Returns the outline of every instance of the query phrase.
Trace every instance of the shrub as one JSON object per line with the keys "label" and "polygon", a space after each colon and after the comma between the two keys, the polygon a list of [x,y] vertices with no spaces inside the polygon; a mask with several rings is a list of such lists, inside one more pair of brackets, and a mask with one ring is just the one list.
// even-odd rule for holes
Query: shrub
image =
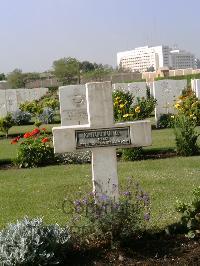
{"label": "shrub", "polygon": [[143,151],[142,147],[136,147],[134,148],[122,149],[122,159],[126,161],[130,161],[141,160],[143,157]]}
{"label": "shrub", "polygon": [[[94,198],[95,193],[90,193],[84,197],[73,202],[71,208],[67,207],[69,216],[70,213],[71,219],[70,228],[77,241],[83,244],[99,241],[111,241],[111,243],[123,242],[141,235],[145,229],[146,223],[150,218],[150,200],[148,194],[142,191],[138,184],[132,187],[132,179],[129,179],[126,191],[121,192],[120,195],[119,201],[112,200],[107,196],[103,194],[98,197]],[[69,204],[69,201],[64,202]]]}
{"label": "shrub", "polygon": [[49,108],[50,107],[46,107],[43,109],[43,113],[39,115],[39,121],[40,121],[44,124],[48,124],[53,122],[54,114],[53,109]]}
{"label": "shrub", "polygon": [[138,97],[135,102],[134,100],[134,96],[129,92],[120,91],[116,91],[113,93],[114,111],[114,116],[116,121],[128,121],[139,120],[144,119],[150,116],[155,107],[156,101],[153,97],[148,97],[147,99]]}
{"label": "shrub", "polygon": [[193,238],[198,235],[200,235],[200,186],[196,188],[192,191],[193,198],[191,202],[192,203],[184,203],[178,200],[176,203],[176,212],[177,210],[180,214],[181,212],[181,217],[179,225],[180,226],[184,229],[185,232],[187,237],[192,238]]}
{"label": "shrub", "polygon": [[199,149],[197,143],[197,141],[199,134],[198,135],[195,129],[196,127],[196,121],[187,116],[183,115],[179,114],[181,115],[177,115],[174,119],[174,128],[176,145],[177,153],[180,155],[185,156],[189,156],[197,154]]}
{"label": "shrub", "polygon": [[193,91],[189,90],[185,90],[184,92],[183,90],[183,95],[179,97],[175,104],[175,107],[178,113],[178,115],[184,115],[194,120],[195,120],[197,125],[200,125],[200,101],[195,95]]}
{"label": "shrub", "polygon": [[8,225],[4,230],[0,231],[0,260],[3,265],[9,265],[7,266],[16,265],[49,265],[61,263],[64,255],[63,252],[67,251],[71,244],[70,241],[70,237],[67,229],[61,228],[58,224],[52,225],[44,225],[41,218],[31,219],[25,218],[21,221],[17,221],[17,223]]}
{"label": "shrub", "polygon": [[90,163],[91,161],[91,152],[89,151],[85,151],[83,152],[70,152],[62,154],[60,154],[56,155],[57,161],[61,163],[70,164],[77,164]]}
{"label": "shrub", "polygon": [[[53,163],[54,161],[54,153],[53,148],[50,142],[50,138],[45,133],[46,129],[39,130],[38,127],[31,132],[28,132],[24,134],[23,139],[19,146],[17,154],[17,158],[15,159],[15,163],[21,168],[25,168],[36,167]],[[11,144],[16,144],[20,141],[20,137],[15,137],[11,142]]]}
{"label": "shrub", "polygon": [[159,118],[157,122],[157,127],[160,128],[170,128],[174,126],[174,122],[173,117],[175,117],[171,114],[170,113],[166,114],[162,114]]}
{"label": "shrub", "polygon": [[12,115],[12,119],[13,118],[15,124],[20,125],[25,125],[29,123],[31,119],[31,115],[30,113],[19,110],[15,111]]}
{"label": "shrub", "polygon": [[10,128],[14,125],[14,121],[11,114],[10,113],[5,116],[6,117],[0,118],[0,132],[1,130],[4,134],[5,133],[7,139],[8,135],[8,132]]}

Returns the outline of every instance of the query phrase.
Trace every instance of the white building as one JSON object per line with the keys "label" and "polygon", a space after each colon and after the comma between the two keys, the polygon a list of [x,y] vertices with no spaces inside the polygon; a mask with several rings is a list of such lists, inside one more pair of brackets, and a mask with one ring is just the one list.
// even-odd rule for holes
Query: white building
{"label": "white building", "polygon": [[183,50],[171,50],[170,53],[170,62],[169,66],[173,68],[173,69],[177,69],[196,68],[195,60],[195,56],[192,54]]}
{"label": "white building", "polygon": [[134,72],[134,71],[145,72],[148,68],[152,67],[156,70],[163,67],[176,68],[195,68],[195,56],[190,53],[184,51],[178,50],[173,50],[167,46],[161,45],[160,46],[150,47],[147,46],[135,48],[134,50],[126,51],[117,53],[117,66],[125,69],[129,69]]}

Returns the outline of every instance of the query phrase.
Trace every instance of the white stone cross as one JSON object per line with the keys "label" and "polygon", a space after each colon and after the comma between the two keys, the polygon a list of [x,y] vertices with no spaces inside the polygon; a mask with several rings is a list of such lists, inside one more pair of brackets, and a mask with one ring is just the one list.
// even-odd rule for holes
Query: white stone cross
{"label": "white stone cross", "polygon": [[118,123],[114,123],[113,115],[112,87],[110,82],[98,82],[94,83],[90,83],[86,84],[86,95],[89,124],[57,127],[53,127],[53,140],[55,153],[60,153],[71,152],[81,150],[92,150],[92,171],[93,191],[96,195],[96,199],[103,194],[114,200],[118,200],[118,186],[117,167],[116,148],[121,147],[138,147],[151,145],[151,123],[148,121],[141,121]]}

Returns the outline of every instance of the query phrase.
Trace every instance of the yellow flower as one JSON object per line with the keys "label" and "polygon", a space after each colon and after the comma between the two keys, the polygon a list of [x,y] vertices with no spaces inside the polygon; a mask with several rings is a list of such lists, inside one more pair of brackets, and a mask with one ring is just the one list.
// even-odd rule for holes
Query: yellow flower
{"label": "yellow flower", "polygon": [[176,109],[180,109],[181,105],[178,103],[176,103],[175,106]]}
{"label": "yellow flower", "polygon": [[191,119],[194,115],[195,114],[190,114],[190,117]]}
{"label": "yellow flower", "polygon": [[176,117],[173,115],[170,117],[173,119]]}
{"label": "yellow flower", "polygon": [[141,111],[139,106],[138,105],[135,109],[136,114],[137,113],[141,113],[139,112]]}
{"label": "yellow flower", "polygon": [[121,109],[124,108],[125,104],[120,104],[119,106]]}
{"label": "yellow flower", "polygon": [[134,115],[132,114],[124,114],[123,116],[124,118],[131,117]]}

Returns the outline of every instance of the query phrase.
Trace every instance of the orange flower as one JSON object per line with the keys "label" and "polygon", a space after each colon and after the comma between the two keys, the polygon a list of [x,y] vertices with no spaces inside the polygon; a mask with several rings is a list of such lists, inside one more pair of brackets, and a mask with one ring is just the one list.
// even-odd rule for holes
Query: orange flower
{"label": "orange flower", "polygon": [[42,139],[42,143],[44,143],[49,142],[49,138],[46,137]]}
{"label": "orange flower", "polygon": [[43,132],[44,131],[48,130],[46,128],[42,128]]}

